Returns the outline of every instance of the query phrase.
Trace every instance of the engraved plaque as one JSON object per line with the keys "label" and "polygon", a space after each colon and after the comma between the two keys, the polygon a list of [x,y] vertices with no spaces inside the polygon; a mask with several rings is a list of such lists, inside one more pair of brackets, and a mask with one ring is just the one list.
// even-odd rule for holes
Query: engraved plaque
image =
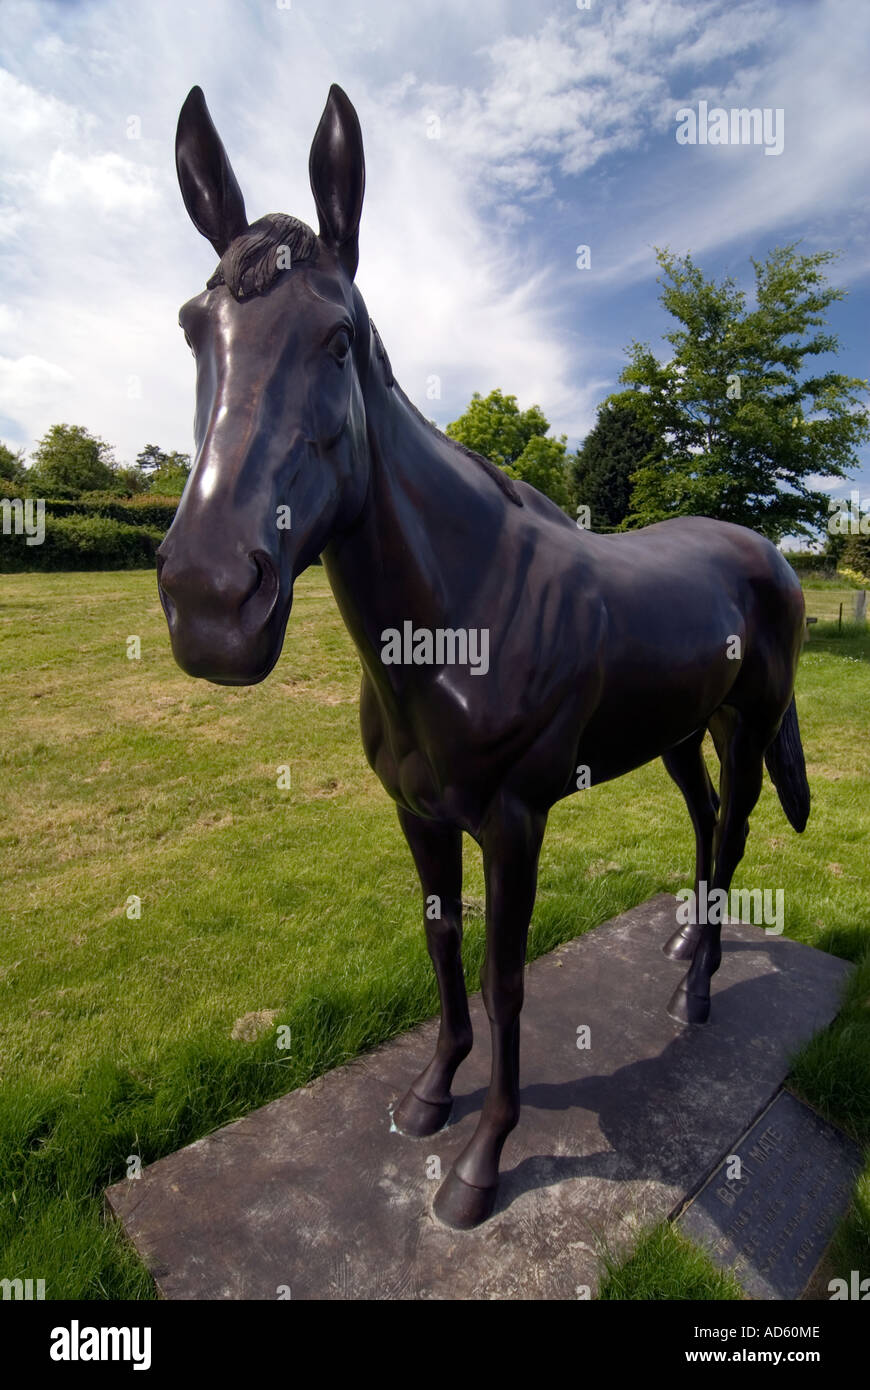
{"label": "engraved plaque", "polygon": [[759,1299],[795,1299],[804,1291],[850,1201],[853,1186],[862,1165],[859,1148],[790,1093],[782,1091],[734,1148],[679,1219],[680,1230],[708,1250],[715,1262],[731,1270],[749,1295]]}

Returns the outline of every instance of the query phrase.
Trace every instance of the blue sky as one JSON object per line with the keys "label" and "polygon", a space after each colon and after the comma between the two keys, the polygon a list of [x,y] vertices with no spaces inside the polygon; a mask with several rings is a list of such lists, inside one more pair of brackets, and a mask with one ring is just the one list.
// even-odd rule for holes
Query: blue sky
{"label": "blue sky", "polygon": [[[0,440],[29,449],[52,422],[80,423],[108,440],[125,463],[146,443],[191,450],[194,366],[176,323],[178,306],[203,287],[216,256],[186,218],[175,178],[173,147],[178,109],[192,84],[201,84],[245,195],[249,218],[284,210],[317,226],[307,175],[308,150],[331,82],[342,84],[359,112],[366,149],[367,185],[357,280],[403,387],[425,414],[443,426],[465,407],[472,391],[499,387],[543,408],[553,428],[577,444],[593,423],[596,404],[615,387],[630,339],[648,340],[662,355],[669,321],[658,303],[654,245],[692,253],[705,272],[751,284],[750,260],[787,241],[842,253],[830,276],[850,294],[829,316],[840,341],[839,369],[865,378],[870,314],[870,128],[867,89],[870,7],[852,0],[780,0],[779,4],[629,0],[563,0],[414,0],[187,0],[83,0],[1,0],[0,88]],[[675,112],[703,100],[711,106],[783,109],[784,149],[771,157],[759,146],[679,145]],[[832,492],[870,494],[870,450],[857,473]],[[577,270],[575,247],[591,247],[591,269]]]}

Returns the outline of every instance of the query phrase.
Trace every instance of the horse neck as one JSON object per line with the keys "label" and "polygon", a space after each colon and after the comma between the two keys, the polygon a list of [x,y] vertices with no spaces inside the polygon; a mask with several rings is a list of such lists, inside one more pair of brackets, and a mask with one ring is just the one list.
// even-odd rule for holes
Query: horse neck
{"label": "horse neck", "polygon": [[373,369],[364,390],[370,469],[367,497],[354,527],[332,539],[323,552],[323,562],[342,615],[366,667],[376,679],[384,675],[380,655],[383,631],[409,619],[418,627],[470,626],[468,597],[476,588],[475,570],[492,575],[492,565],[498,563],[497,550],[504,537],[506,514],[516,509],[492,478],[457,446],[422,419],[396,384],[388,385],[381,370]]}

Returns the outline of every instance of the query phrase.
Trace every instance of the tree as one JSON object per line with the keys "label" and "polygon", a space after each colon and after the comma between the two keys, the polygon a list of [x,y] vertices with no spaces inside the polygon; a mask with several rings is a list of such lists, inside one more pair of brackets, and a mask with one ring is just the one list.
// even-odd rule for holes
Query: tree
{"label": "tree", "polygon": [[169,497],[181,496],[191,470],[190,454],[173,451],[164,457],[165,461],[148,477],[147,491]]}
{"label": "tree", "polygon": [[121,466],[117,469],[115,475],[118,487],[127,497],[144,493],[149,486],[146,478],[138,467]]}
{"label": "tree", "polygon": [[475,391],[465,413],[445,428],[447,435],[501,467],[509,476],[527,482],[566,510],[570,510],[572,498],[571,478],[566,459],[566,437],[555,438],[548,436],[549,423],[537,405],[520,412],[515,395],[505,395],[496,388],[485,398]]}
{"label": "tree", "polygon": [[843,498],[830,501],[831,515],[828,521],[828,534],[825,550],[826,556],[835,561],[836,567],[853,571],[866,579],[870,579],[870,500],[861,498],[857,489],[853,489],[849,499]]}
{"label": "tree", "polygon": [[571,477],[566,458],[566,435],[559,438],[536,434],[528,442],[515,464],[506,466],[504,470],[509,476],[520,479],[538,490],[568,513],[572,512],[573,494]]}
{"label": "tree", "polygon": [[845,541],[841,559],[843,566],[856,572],[870,583],[870,533],[851,534]]}
{"label": "tree", "polygon": [[81,426],[53,425],[38,443],[32,455],[33,467],[30,479],[31,489],[45,496],[59,498],[75,498],[84,492],[102,490],[119,491],[115,462],[111,448],[107,443]]}
{"label": "tree", "polygon": [[590,508],[592,530],[610,532],[619,528],[629,512],[632,489],[632,476],[643,464],[660,460],[665,444],[645,418],[640,391],[628,391],[612,395],[598,407],[596,423],[571,461],[576,501]]}
{"label": "tree", "polygon": [[0,442],[0,487],[5,495],[11,492],[20,491],[27,480],[27,471],[24,465],[24,450],[19,450],[14,452],[6,445]]}
{"label": "tree", "polygon": [[839,566],[842,560],[847,541],[845,535],[828,534],[822,552],[830,567],[836,570]]}
{"label": "tree", "polygon": [[184,489],[191,467],[190,454],[177,451],[166,453],[155,444],[147,444],[137,456],[136,465],[145,476],[145,487],[148,491],[165,496],[180,496]]}
{"label": "tree", "polygon": [[155,471],[161,466],[167,462],[168,456],[156,444],[146,444],[136,458],[136,466],[146,475]]}
{"label": "tree", "polygon": [[641,525],[678,515],[703,514],[749,526],[778,541],[785,534],[816,536],[826,523],[828,495],[810,487],[811,477],[839,479],[857,464],[856,447],[870,436],[862,398],[869,384],[829,369],[805,374],[806,361],[838,350],[838,338],[825,329],[827,308],[846,293],[827,284],[824,267],[836,257],[831,251],[799,256],[795,243],[773,250],[764,262],[752,261],[755,277],[755,308],[747,309],[745,295],[730,276],[719,284],[705,279],[689,254],[682,259],[665,250],[657,250],[663,304],[679,325],[665,336],[673,351],[669,360],[661,364],[646,344],[632,343],[621,381],[643,392],[646,420],[666,445],[663,457],[643,464],[635,473],[629,525]]}
{"label": "tree", "polygon": [[546,435],[550,425],[537,405],[520,412],[514,395],[505,395],[496,388],[485,398],[475,391],[465,413],[446,427],[446,434],[501,467],[514,465],[532,438]]}

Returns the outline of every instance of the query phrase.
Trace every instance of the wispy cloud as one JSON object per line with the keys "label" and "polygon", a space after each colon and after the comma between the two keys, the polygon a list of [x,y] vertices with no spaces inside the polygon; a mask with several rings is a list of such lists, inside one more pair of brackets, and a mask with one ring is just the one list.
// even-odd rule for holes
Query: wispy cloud
{"label": "wispy cloud", "polygon": [[[215,255],[186,220],[174,178],[173,143],[178,107],[194,81],[202,85],[245,192],[250,216],[283,209],[316,223],[307,178],[307,152],[330,82],[341,82],[360,111],[368,175],[358,280],[400,380],[423,411],[443,424],[461,410],[473,390],[499,386],[543,407],[556,428],[578,438],[591,424],[596,403],[613,386],[628,337],[656,337],[663,324],[656,305],[654,243],[689,249],[714,269],[796,235],[844,251],[839,273],[868,295],[866,94],[867,16],[846,0],[731,5],[724,0],[613,0],[582,10],[569,3],[446,0],[410,7],[391,2],[293,0],[289,10],[258,0],[161,0],[140,7],[116,0],[64,6],[9,0],[2,8],[7,45],[0,70],[0,247],[4,286],[0,317],[0,436],[27,446],[57,419],[76,420],[108,438],[129,461],[149,439],[174,448],[190,448],[193,368],[175,321],[178,305],[202,286]],[[757,149],[676,146],[674,112],[702,98],[719,104],[777,106],[786,110],[786,146],[780,159],[763,158]],[[573,251],[579,241],[593,246],[593,272],[577,271]]]}

